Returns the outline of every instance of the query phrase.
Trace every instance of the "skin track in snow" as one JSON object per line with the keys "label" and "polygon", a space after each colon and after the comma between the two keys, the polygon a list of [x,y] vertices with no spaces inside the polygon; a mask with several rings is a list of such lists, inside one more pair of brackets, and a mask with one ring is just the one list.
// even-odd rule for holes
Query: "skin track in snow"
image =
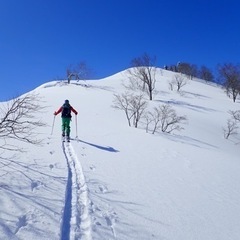
{"label": "skin track in snow", "polygon": [[68,240],[78,239],[87,240],[92,240],[91,229],[91,218],[89,214],[89,208],[90,202],[88,196],[88,191],[83,172],[82,167],[74,150],[70,143],[63,143],[63,151],[67,162],[68,168],[68,179],[67,183],[66,192],[65,204],[62,222],[62,227],[61,231],[62,235],[61,239]]}

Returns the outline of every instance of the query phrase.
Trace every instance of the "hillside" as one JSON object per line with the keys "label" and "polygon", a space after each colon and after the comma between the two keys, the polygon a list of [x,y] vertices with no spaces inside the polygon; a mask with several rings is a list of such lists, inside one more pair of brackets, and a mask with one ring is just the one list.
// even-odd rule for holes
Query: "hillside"
{"label": "hillside", "polygon": [[[1,182],[0,239],[22,240],[31,239],[65,240],[69,239],[102,240],[116,239],[123,240],[147,240],[151,239],[184,240],[239,240],[240,232],[239,224],[240,220],[240,182],[239,136],[232,137],[228,140],[224,139],[222,129],[226,124],[229,110],[239,110],[239,102],[233,103],[219,86],[207,84],[200,80],[191,80],[182,90],[182,94],[169,90],[169,82],[175,73],[158,68],[156,89],[158,93],[154,96],[154,100],[148,103],[149,110],[160,104],[170,104],[178,114],[186,116],[188,121],[184,126],[184,130],[170,134],[159,132],[155,134],[147,133],[142,125],[137,128],[129,127],[124,112],[112,108],[114,94],[122,94],[125,90],[121,82],[126,81],[126,70],[104,79],[81,82],[72,81],[69,85],[61,81],[56,81],[45,83],[32,91],[42,97],[41,105],[46,107],[44,113],[36,113],[36,119],[42,119],[48,123],[48,127],[39,128],[39,137],[44,139],[43,146],[24,145],[26,150],[15,157],[2,160],[0,170]],[[70,144],[61,142],[61,119],[59,115],[54,119],[53,113],[62,105],[65,99],[69,99],[70,103],[79,113],[77,117],[73,116],[71,124],[71,140]]]}

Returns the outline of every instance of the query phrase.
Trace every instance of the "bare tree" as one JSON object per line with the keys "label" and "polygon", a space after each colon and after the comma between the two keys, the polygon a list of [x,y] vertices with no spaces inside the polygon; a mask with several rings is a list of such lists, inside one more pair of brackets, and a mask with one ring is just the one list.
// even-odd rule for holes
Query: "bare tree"
{"label": "bare tree", "polygon": [[82,62],[81,62],[75,66],[71,65],[66,69],[68,82],[69,84],[72,79],[79,80],[84,80],[88,79],[92,76],[93,72],[87,65],[83,60]]}
{"label": "bare tree", "polygon": [[131,118],[133,117],[133,113],[130,108],[130,103],[131,95],[130,97],[129,93],[124,93],[120,95],[115,94],[115,99],[113,101],[114,104],[113,107],[119,110],[123,110],[127,118],[128,124],[130,127],[131,125]]}
{"label": "bare tree", "polygon": [[161,118],[161,114],[159,110],[156,107],[152,110],[154,111],[148,111],[145,116],[146,122],[146,132],[150,131],[149,130],[149,126],[152,125],[153,125],[152,134],[153,134],[158,130],[160,126],[159,125]]}
{"label": "bare tree", "polygon": [[236,121],[232,119],[228,119],[227,124],[227,125],[224,129],[223,127],[224,137],[226,139],[228,139],[230,135],[237,134],[237,131],[238,127]]}
{"label": "bare tree", "polygon": [[[129,81],[126,83],[123,82],[123,85],[127,90],[137,92],[135,91],[139,91],[142,92],[143,90],[143,86],[142,82],[137,80],[136,78],[131,75],[128,79]],[[128,72],[132,71],[129,68]]]}
{"label": "bare tree", "polygon": [[205,66],[201,66],[200,70],[198,72],[198,77],[201,79],[205,80],[207,82],[212,82],[214,81],[214,77],[210,69]]}
{"label": "bare tree", "polygon": [[40,144],[42,140],[38,138],[38,133],[34,131],[38,127],[42,127],[47,125],[39,119],[35,119],[34,113],[40,112],[44,109],[39,104],[40,99],[38,95],[34,94],[29,94],[22,97],[19,97],[12,100],[1,105],[0,112],[0,137],[1,141],[0,146],[1,152],[8,151],[21,151],[22,149],[18,146],[17,142],[13,144],[13,140],[24,142],[32,144]]}
{"label": "bare tree", "polygon": [[238,111],[231,111],[227,112],[229,113],[231,117],[227,122],[227,126],[223,128],[224,136],[227,140],[231,134],[232,135],[239,133],[237,131],[239,127],[238,128],[238,124],[240,121],[240,110],[236,110]]}
{"label": "bare tree", "polygon": [[195,65],[184,62],[179,62],[177,65],[177,71],[188,76],[189,76],[190,79],[192,79],[192,77],[196,77],[197,75],[198,69],[197,71],[197,66]]}
{"label": "bare tree", "polygon": [[219,66],[218,70],[219,72],[220,78],[224,83],[224,85],[227,95],[233,99],[233,102],[235,102],[238,95],[239,95],[240,91],[240,65],[234,65],[230,63],[228,64],[224,64],[223,66]]}
{"label": "bare tree", "polygon": [[[144,117],[146,121],[145,125],[146,123],[146,132],[148,133],[149,132],[149,128],[152,123],[153,122],[154,122],[156,118],[153,114],[153,113],[149,111],[145,113]],[[154,130],[153,133],[154,135]],[[156,127],[156,124],[155,125]]]}
{"label": "bare tree", "polygon": [[236,110],[238,111],[229,111],[229,113],[235,121],[240,122],[240,110]]}
{"label": "bare tree", "polygon": [[156,57],[150,57],[146,52],[143,56],[136,58],[131,61],[131,66],[133,67],[129,69],[128,72],[130,74],[130,78],[131,84],[135,83],[134,84],[133,86],[137,86],[139,88],[141,85],[141,90],[147,93],[151,101],[153,98],[153,92],[155,88],[156,78],[155,79],[156,71],[156,65],[155,67],[156,61]]}
{"label": "bare tree", "polygon": [[178,92],[179,92],[181,88],[187,84],[187,80],[186,79],[183,75],[178,74],[174,75],[174,76],[171,82],[169,82],[170,89],[173,90],[174,88],[175,85]]}
{"label": "bare tree", "polygon": [[131,126],[131,121],[132,119],[132,123],[136,129],[138,126],[138,124],[147,106],[147,102],[144,100],[143,95],[136,95],[127,92],[120,95],[113,95],[115,96],[114,103],[113,107],[117,109],[122,110],[124,111],[128,121],[128,125]]}
{"label": "bare tree", "polygon": [[139,94],[141,95],[137,95],[133,96],[130,102],[130,105],[133,112],[134,112],[133,117],[133,123],[135,128],[137,128],[140,120],[144,113],[147,106],[147,102],[144,100],[143,95]]}
{"label": "bare tree", "polygon": [[147,118],[147,132],[149,128],[149,126],[152,122],[152,134],[154,134],[159,128],[163,132],[170,133],[176,130],[180,131],[181,129],[182,131],[183,127],[181,127],[181,124],[185,123],[187,119],[185,116],[178,116],[175,110],[169,105],[161,105],[158,107],[154,107],[153,111],[149,111],[145,117],[146,120]]}
{"label": "bare tree", "polygon": [[169,85],[170,90],[173,91],[174,89],[174,82],[172,81],[168,83]]}

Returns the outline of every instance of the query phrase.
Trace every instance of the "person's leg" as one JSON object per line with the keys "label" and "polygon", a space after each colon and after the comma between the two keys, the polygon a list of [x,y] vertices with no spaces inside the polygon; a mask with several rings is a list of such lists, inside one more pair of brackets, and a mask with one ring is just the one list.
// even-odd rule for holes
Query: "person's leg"
{"label": "person's leg", "polygon": [[70,118],[66,118],[65,124],[66,123],[65,125],[66,129],[66,134],[69,139],[70,137],[70,123],[71,119]]}
{"label": "person's leg", "polygon": [[67,134],[65,134],[66,128],[66,118],[62,118],[62,135],[63,137]]}

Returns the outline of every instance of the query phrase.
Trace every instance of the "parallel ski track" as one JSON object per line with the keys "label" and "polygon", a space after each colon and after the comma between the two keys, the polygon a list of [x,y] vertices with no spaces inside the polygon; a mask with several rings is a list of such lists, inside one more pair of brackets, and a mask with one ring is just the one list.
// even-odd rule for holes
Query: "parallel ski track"
{"label": "parallel ski track", "polygon": [[62,145],[63,151],[67,162],[68,168],[68,179],[66,189],[65,204],[63,212],[62,220],[61,233],[61,240],[74,240],[78,239],[85,240],[92,240],[91,229],[91,218],[89,213],[89,209],[90,203],[88,196],[88,190],[82,168],[81,164],[77,156],[71,143],[63,142]]}

